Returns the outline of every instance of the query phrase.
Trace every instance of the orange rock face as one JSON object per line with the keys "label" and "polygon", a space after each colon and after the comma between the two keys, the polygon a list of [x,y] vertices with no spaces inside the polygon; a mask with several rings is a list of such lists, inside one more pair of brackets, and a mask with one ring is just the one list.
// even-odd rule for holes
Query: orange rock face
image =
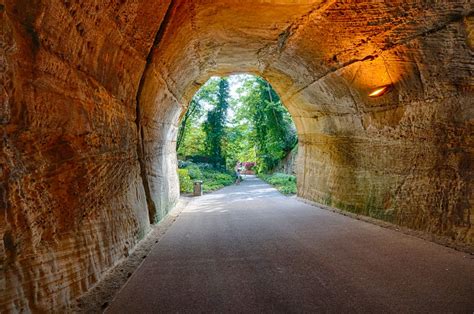
{"label": "orange rock face", "polygon": [[[1,312],[61,310],[95,283],[112,266],[127,254],[156,221],[161,220],[179,196],[176,168],[175,141],[178,122],[194,92],[212,75],[246,72],[262,76],[274,86],[292,114],[299,132],[298,194],[302,197],[446,237],[473,244],[473,124],[473,8],[470,1],[430,4],[398,2],[382,3],[343,3],[336,1],[233,1],[179,1],[112,1],[102,4],[93,1],[7,0],[0,8],[1,21],[0,76],[0,114],[1,136],[0,173],[0,308]],[[378,98],[367,97],[375,88],[389,84],[393,90]]]}

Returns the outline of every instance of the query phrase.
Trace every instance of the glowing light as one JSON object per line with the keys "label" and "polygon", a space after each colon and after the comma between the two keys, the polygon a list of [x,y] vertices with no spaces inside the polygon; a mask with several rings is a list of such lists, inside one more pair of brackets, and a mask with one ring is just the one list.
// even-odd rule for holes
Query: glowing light
{"label": "glowing light", "polygon": [[387,85],[380,87],[375,90],[371,93],[370,92],[369,97],[379,97],[385,94],[391,90],[392,88],[392,86],[390,85]]}

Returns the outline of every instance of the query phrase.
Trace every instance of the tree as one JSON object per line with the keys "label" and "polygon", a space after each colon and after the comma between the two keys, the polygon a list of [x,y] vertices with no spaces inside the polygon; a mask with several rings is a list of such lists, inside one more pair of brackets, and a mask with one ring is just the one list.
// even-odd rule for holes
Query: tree
{"label": "tree", "polygon": [[240,113],[241,119],[244,115],[250,122],[254,129],[250,134],[253,138],[255,145],[257,163],[260,171],[266,172],[271,170],[297,143],[296,130],[288,112],[281,102],[278,96],[269,83],[260,78],[254,78],[244,83],[244,88],[247,92],[240,98],[243,105]]}
{"label": "tree", "polygon": [[214,166],[225,165],[225,160],[222,148],[225,135],[225,127],[227,115],[227,110],[229,106],[229,84],[227,78],[221,78],[219,82],[219,89],[217,95],[217,102],[214,108],[207,113],[207,119],[203,126],[206,137],[206,150],[211,162]]}
{"label": "tree", "polygon": [[[271,171],[278,163],[297,143],[296,131],[290,115],[269,83],[262,79],[246,75],[231,79],[241,85],[238,98],[231,98],[229,94],[229,82],[227,78],[211,78],[196,94],[190,104],[188,111],[183,117],[177,139],[178,154],[182,156],[202,156],[201,160],[207,160],[216,166],[225,166],[232,169],[237,161],[257,162],[260,171],[265,172]],[[227,118],[229,107],[233,113],[229,122]]]}
{"label": "tree", "polygon": [[196,115],[196,114],[201,108],[201,106],[199,100],[194,98],[191,101],[189,106],[181,122],[178,132],[176,148],[179,152],[179,150],[185,138],[187,128],[189,127],[190,118]]}
{"label": "tree", "polygon": [[205,149],[202,147],[204,138],[203,136],[198,136],[203,134],[202,127],[202,118],[206,111],[206,106],[214,106],[217,100],[217,94],[219,86],[219,79],[215,78],[212,78],[202,86],[194,96],[189,105],[187,110],[182,118],[178,132],[176,147],[178,154],[185,157],[188,156],[205,153]]}
{"label": "tree", "polygon": [[182,143],[177,154],[183,158],[191,157],[202,156],[206,155],[205,134],[201,125],[197,125],[190,124],[187,128],[186,135],[183,139]]}
{"label": "tree", "polygon": [[233,169],[233,168],[237,162],[246,161],[256,161],[256,154],[255,145],[252,134],[254,128],[245,120],[240,120],[234,119],[234,125],[227,127],[224,148],[226,159],[226,167],[229,169]]}

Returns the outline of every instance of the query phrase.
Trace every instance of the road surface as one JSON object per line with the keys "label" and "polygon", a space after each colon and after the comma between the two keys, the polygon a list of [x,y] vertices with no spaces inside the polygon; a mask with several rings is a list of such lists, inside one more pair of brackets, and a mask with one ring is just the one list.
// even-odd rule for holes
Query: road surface
{"label": "road surface", "polygon": [[240,185],[228,187],[214,193],[197,198],[186,208],[118,294],[106,313],[313,313],[320,312],[339,313],[343,312],[376,313],[433,313],[437,312],[472,313],[474,309],[474,260],[472,256],[426,241],[302,203],[294,198],[286,197],[258,179],[250,177]]}

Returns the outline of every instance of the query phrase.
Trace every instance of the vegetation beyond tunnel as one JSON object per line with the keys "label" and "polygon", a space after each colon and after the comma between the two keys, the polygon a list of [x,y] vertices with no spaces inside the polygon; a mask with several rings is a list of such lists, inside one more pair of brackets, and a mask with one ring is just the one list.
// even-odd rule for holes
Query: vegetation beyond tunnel
{"label": "vegetation beyond tunnel", "polygon": [[[267,174],[281,169],[280,165],[283,159],[290,157],[294,161],[297,141],[296,129],[290,115],[269,83],[258,77],[247,75],[235,75],[228,78],[212,78],[202,86],[193,98],[181,121],[177,139],[177,146],[180,186],[181,192],[192,192],[192,180],[204,180],[204,192],[211,191],[234,182],[234,175],[240,179],[241,175],[236,175],[237,171],[247,174]],[[295,180],[286,180],[292,187],[283,191],[296,193]],[[291,176],[294,171],[294,162],[283,168]]]}
{"label": "vegetation beyond tunnel", "polygon": [[[381,219],[471,247],[474,241],[473,216],[473,80],[474,22],[472,1],[340,1],[300,0],[249,1],[162,0],[110,1],[8,0],[1,4],[0,87],[0,240],[0,312],[29,312],[62,311],[103,277],[110,268],[126,257],[149,231],[175,205],[179,197],[176,148],[179,121],[197,90],[210,78],[238,72],[256,74],[271,84],[292,116],[298,135],[298,196]],[[383,86],[386,90],[372,94]]]}

